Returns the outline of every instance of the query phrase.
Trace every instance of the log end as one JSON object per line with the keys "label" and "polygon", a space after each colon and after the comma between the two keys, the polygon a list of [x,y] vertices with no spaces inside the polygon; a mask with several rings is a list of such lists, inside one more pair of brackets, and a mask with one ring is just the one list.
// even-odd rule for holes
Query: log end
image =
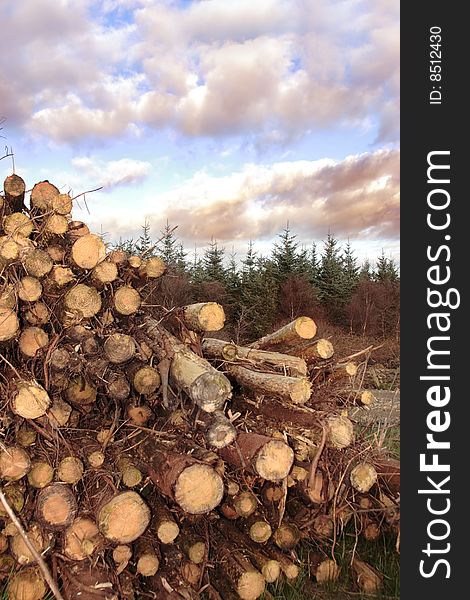
{"label": "log end", "polygon": [[223,481],[219,474],[209,465],[201,464],[195,464],[184,469],[178,478],[175,487],[175,500],[185,511],[191,514],[202,514],[207,513],[219,505],[222,499],[224,491]]}
{"label": "log end", "polygon": [[294,453],[292,449],[281,440],[273,439],[266,443],[257,454],[255,465],[255,470],[260,476],[269,481],[279,481],[285,478],[289,473],[294,460]]}
{"label": "log end", "polygon": [[98,516],[98,525],[101,532],[106,538],[114,542],[124,544],[129,543],[140,537],[147,527],[150,520],[150,511],[147,505],[137,493],[132,491],[127,491],[119,494],[113,498],[100,509]]}

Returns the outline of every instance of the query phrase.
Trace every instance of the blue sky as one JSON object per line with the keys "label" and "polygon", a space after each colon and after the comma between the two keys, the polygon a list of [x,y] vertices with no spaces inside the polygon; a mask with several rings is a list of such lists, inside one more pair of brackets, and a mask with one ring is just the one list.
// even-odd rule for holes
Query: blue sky
{"label": "blue sky", "polygon": [[[16,172],[25,178],[28,187],[45,178],[74,195],[102,185],[104,190],[87,196],[87,207],[78,205],[73,214],[114,239],[138,236],[141,224],[148,218],[155,237],[168,219],[189,249],[195,243],[202,249],[213,236],[225,247],[243,253],[249,239],[264,253],[287,221],[302,243],[323,240],[329,230],[342,240],[351,239],[359,258],[375,258],[383,249],[398,260],[399,223],[399,4],[389,0],[203,0],[198,2],[163,0],[3,0],[0,6],[4,52],[0,54],[0,116],[5,117],[3,141],[15,151]],[[12,172],[9,159],[0,161],[0,176]]]}

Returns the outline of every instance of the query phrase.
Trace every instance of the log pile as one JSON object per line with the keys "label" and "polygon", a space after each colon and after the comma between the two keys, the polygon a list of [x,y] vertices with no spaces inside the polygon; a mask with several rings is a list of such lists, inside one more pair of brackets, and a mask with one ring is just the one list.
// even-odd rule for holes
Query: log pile
{"label": "log pile", "polygon": [[[341,529],[353,519],[366,539],[376,540],[384,529],[398,530],[399,466],[356,436],[347,414],[348,403],[370,404],[372,398],[357,385],[357,364],[347,360],[335,361],[332,341],[316,337],[316,324],[310,317],[301,317],[246,347],[214,338],[225,322],[224,308],[214,301],[168,310],[147,301],[157,296],[166,265],[157,257],[128,256],[120,250],[108,251],[104,242],[83,223],[71,219],[72,199],[46,180],[35,185],[25,206],[25,182],[14,174],[6,179],[0,202],[0,385],[2,398],[0,456],[0,579],[8,579],[8,599],[40,600],[50,591],[57,597],[86,600],[124,598],[257,598],[278,578],[296,579],[302,567],[295,550],[301,540],[312,540],[324,549],[309,566],[318,583],[337,578],[339,569],[327,550]],[[380,575],[356,556],[351,564],[363,589],[380,586]]]}

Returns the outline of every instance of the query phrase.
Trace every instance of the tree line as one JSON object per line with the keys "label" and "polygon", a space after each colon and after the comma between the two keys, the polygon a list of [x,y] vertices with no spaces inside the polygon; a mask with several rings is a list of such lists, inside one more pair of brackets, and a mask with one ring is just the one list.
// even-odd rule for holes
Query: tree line
{"label": "tree line", "polygon": [[309,247],[302,246],[288,225],[278,236],[269,255],[265,256],[258,253],[253,242],[249,243],[244,259],[238,261],[235,252],[229,253],[213,239],[200,256],[195,249],[193,255],[187,252],[176,234],[177,227],[171,227],[167,222],[158,239],[154,241],[147,221],[138,239],[120,240],[116,247],[141,256],[160,256],[168,266],[168,274],[160,284],[157,301],[169,307],[196,301],[218,301],[226,308],[230,332],[238,342],[254,339],[281,324],[301,315],[311,316],[317,320],[323,320],[357,334],[379,337],[399,336],[399,302],[400,280],[396,263],[382,252],[373,267],[369,261],[359,264],[352,246],[349,242],[343,246],[330,232],[320,248],[315,242]]}

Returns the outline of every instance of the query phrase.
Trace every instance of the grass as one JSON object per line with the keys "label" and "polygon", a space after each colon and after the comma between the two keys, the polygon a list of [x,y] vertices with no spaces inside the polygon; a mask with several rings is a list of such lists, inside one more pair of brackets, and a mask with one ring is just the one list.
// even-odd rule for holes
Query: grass
{"label": "grass", "polygon": [[[335,554],[335,558],[341,569],[339,578],[336,582],[321,586],[317,586],[313,576],[311,580],[307,566],[293,583],[283,581],[269,586],[268,590],[275,600],[396,600],[400,599],[399,570],[400,566],[398,554],[395,549],[396,537],[385,533],[379,541],[372,543],[357,538],[353,530],[349,529],[338,539]],[[364,561],[377,569],[383,576],[383,589],[377,594],[372,596],[360,592],[354,579],[354,575],[349,566],[350,558],[353,552]],[[308,552],[318,551],[318,548],[305,542],[299,553],[299,558],[308,566]]]}

